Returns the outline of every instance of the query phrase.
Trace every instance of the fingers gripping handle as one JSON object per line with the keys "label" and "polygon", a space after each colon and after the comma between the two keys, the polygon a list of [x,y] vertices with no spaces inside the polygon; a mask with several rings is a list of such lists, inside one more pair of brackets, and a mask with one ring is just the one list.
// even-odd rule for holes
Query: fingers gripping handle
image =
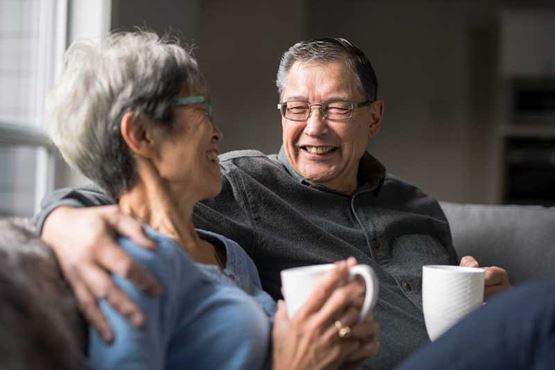
{"label": "fingers gripping handle", "polygon": [[379,287],[378,279],[373,270],[370,266],[366,265],[359,264],[351,268],[350,273],[350,278],[353,279],[357,276],[360,276],[365,282],[365,296],[363,304],[359,316],[359,322],[363,321],[367,316],[370,310],[372,310],[377,302]]}

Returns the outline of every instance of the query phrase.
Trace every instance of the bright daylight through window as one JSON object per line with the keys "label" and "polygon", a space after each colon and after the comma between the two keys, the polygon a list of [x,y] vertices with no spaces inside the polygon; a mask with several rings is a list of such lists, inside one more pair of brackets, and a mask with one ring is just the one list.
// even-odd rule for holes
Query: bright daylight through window
{"label": "bright daylight through window", "polygon": [[52,85],[56,69],[60,67],[62,54],[65,44],[67,13],[67,0],[0,0],[0,215],[31,216],[43,195],[52,188],[53,168],[53,154],[43,133],[42,120],[44,98],[48,90]]}

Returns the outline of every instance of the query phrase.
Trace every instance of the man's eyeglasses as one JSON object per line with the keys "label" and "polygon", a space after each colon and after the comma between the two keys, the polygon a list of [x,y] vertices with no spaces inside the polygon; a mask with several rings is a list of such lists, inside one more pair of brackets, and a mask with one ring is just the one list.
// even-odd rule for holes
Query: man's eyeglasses
{"label": "man's eyeglasses", "polygon": [[186,97],[179,97],[174,100],[173,105],[176,106],[184,106],[198,104],[205,104],[207,105],[207,109],[206,111],[208,116],[212,121],[213,115],[213,110],[211,102],[207,100],[207,98],[203,96],[188,96]]}
{"label": "man's eyeglasses", "polygon": [[351,119],[353,114],[354,110],[361,107],[370,105],[373,101],[367,100],[360,103],[341,100],[334,100],[316,104],[311,104],[305,101],[286,101],[278,104],[277,106],[284,118],[293,121],[306,121],[310,116],[312,111],[312,107],[318,107],[320,115],[322,118],[333,121],[346,121]]}

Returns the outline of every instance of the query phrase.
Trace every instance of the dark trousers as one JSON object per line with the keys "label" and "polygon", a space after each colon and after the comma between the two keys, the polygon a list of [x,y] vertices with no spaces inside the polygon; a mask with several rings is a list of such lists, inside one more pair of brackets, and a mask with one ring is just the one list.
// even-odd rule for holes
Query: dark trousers
{"label": "dark trousers", "polygon": [[500,370],[520,369],[525,370],[555,370],[555,279],[523,284],[494,298],[460,322],[435,341],[426,345],[414,354],[397,369],[399,370],[471,370],[475,369]]}

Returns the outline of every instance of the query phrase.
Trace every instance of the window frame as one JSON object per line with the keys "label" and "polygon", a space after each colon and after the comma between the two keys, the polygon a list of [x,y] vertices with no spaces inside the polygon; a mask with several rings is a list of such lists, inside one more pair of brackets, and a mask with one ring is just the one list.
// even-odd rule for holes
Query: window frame
{"label": "window frame", "polygon": [[[53,190],[55,185],[55,179],[63,179],[67,182],[72,176],[67,166],[60,161],[58,152],[49,139],[42,124],[45,99],[48,92],[53,86],[62,69],[63,63],[63,55],[70,42],[79,38],[100,38],[109,31],[111,14],[112,0],[39,0],[37,4],[40,8],[37,55],[40,61],[37,70],[37,86],[29,98],[36,107],[36,113],[31,122],[17,123],[0,120],[0,145],[7,147],[29,147],[37,149],[34,188],[34,214],[40,209],[40,204],[44,196]],[[64,186],[72,185],[65,182]]]}

